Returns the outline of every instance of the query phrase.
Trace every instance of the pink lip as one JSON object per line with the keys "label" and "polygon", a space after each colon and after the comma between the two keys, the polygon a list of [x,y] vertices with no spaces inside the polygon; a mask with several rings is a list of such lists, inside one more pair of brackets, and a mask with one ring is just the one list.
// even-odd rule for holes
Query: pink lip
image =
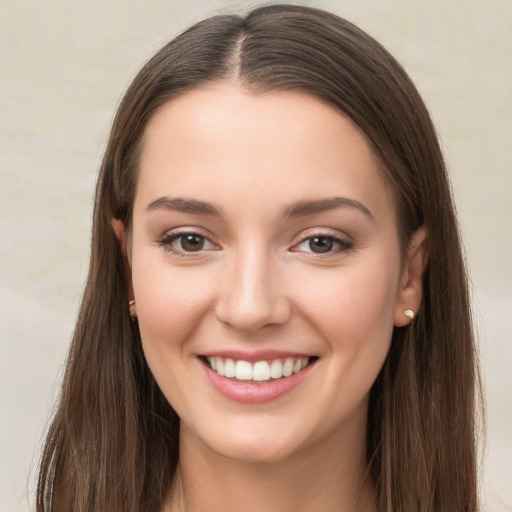
{"label": "pink lip", "polygon": [[220,350],[203,353],[200,355],[207,357],[215,357],[230,358],[236,360],[241,360],[249,362],[265,361],[269,361],[277,359],[295,358],[312,357],[312,355],[303,353],[283,351],[271,349],[267,350],[262,350],[251,352],[247,352],[235,350]]}
{"label": "pink lip", "polygon": [[[292,376],[257,384],[250,382],[239,381],[221,376],[208,367],[205,363],[201,362],[202,368],[214,389],[226,398],[237,402],[249,404],[256,404],[268,402],[276,399],[289,392],[298,386],[310,372],[315,362],[310,363],[306,368],[297,373]],[[267,359],[279,359],[273,356]],[[265,360],[268,358],[261,358],[255,360]],[[293,357],[288,355],[280,357]],[[229,357],[231,356],[219,356],[217,357]]]}

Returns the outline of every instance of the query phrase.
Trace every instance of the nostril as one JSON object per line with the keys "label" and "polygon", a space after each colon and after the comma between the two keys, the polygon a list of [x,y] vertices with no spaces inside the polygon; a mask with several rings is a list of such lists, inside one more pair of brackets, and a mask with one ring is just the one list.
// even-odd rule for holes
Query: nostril
{"label": "nostril", "polygon": [[215,311],[216,318],[221,322],[228,325],[238,331],[243,332],[249,332],[258,330],[266,326],[283,324],[287,322],[290,316],[290,308],[284,298],[278,298],[274,300],[271,298],[248,299],[247,297],[242,297],[236,301],[235,298],[218,305]]}
{"label": "nostril", "polygon": [[255,331],[267,325],[285,323],[288,318],[290,309],[281,285],[277,269],[273,269],[273,262],[269,255],[269,251],[263,248],[266,244],[256,244],[252,240],[250,244],[244,244],[232,257],[231,263],[226,268],[219,285],[215,313],[218,320],[241,332]]}

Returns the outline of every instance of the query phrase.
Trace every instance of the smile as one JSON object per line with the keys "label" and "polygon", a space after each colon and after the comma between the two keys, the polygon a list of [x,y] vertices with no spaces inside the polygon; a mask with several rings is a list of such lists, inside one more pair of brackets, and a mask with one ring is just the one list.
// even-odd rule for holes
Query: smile
{"label": "smile", "polygon": [[235,360],[230,358],[216,357],[206,357],[206,360],[213,371],[220,376],[231,378],[241,381],[266,382],[276,379],[286,378],[298,373],[307,367],[310,361],[309,357],[278,359],[267,361],[266,360],[256,361],[252,363],[244,360]]}
{"label": "smile", "polygon": [[319,358],[315,356],[306,356],[302,354],[280,353],[274,351],[248,355],[240,352],[231,351],[226,353],[206,354],[197,358],[202,362],[201,366],[204,370],[207,380],[216,391],[229,400],[249,404],[260,404],[275,400],[297,388],[313,370]]}

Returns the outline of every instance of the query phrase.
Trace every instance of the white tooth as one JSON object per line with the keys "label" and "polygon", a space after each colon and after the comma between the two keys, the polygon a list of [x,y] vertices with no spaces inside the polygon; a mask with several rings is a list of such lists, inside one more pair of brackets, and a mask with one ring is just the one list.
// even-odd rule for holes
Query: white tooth
{"label": "white tooth", "polygon": [[221,357],[217,357],[216,360],[216,371],[219,375],[224,376],[225,372],[224,367],[224,362],[222,358]]}
{"label": "white tooth", "polygon": [[294,360],[290,358],[287,358],[283,366],[283,376],[288,377],[292,375],[294,366]]}
{"label": "white tooth", "polygon": [[235,369],[235,375],[236,379],[241,380],[252,380],[253,375],[252,365],[246,361],[241,360],[236,362]]}
{"label": "white tooth", "polygon": [[224,373],[225,377],[229,377],[230,378],[235,377],[235,364],[233,360],[228,358],[225,360],[224,369]]}
{"label": "white tooth", "polygon": [[283,375],[283,366],[280,360],[274,360],[270,366],[270,377],[275,378],[273,379],[281,378]]}
{"label": "white tooth", "polygon": [[299,359],[295,361],[293,368],[293,372],[294,374],[298,373],[301,369],[301,360]]}
{"label": "white tooth", "polygon": [[270,378],[270,367],[267,361],[259,361],[254,364],[253,371],[253,380],[258,381],[268,381]]}
{"label": "white tooth", "polygon": [[303,369],[308,365],[309,359],[308,357],[304,357],[302,358],[301,359],[301,369]]}
{"label": "white tooth", "polygon": [[216,358],[214,357],[207,357],[207,359],[210,364],[211,367],[215,372],[216,368]]}

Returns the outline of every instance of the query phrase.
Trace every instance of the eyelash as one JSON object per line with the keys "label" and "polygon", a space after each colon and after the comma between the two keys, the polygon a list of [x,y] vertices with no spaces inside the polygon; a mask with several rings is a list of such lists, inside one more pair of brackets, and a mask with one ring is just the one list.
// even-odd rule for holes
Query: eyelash
{"label": "eyelash", "polygon": [[197,254],[201,253],[205,250],[202,248],[197,251],[192,251],[178,250],[174,248],[172,244],[179,239],[183,239],[188,236],[195,236],[201,238],[203,241],[216,246],[208,237],[200,233],[193,231],[187,231],[183,232],[171,233],[165,235],[157,240],[158,245],[162,247],[167,251],[171,253],[180,257],[187,258],[193,257]]}
{"label": "eyelash", "polygon": [[[353,243],[350,241],[330,234],[322,233],[315,233],[304,238],[290,250],[294,252],[303,252],[308,255],[307,257],[324,258],[338,254],[349,252],[353,247]],[[316,253],[312,251],[300,251],[296,249],[302,245],[307,243],[311,244],[314,239],[322,239],[330,241],[334,247],[339,246],[335,249],[330,249],[324,253]]]}
{"label": "eyelash", "polygon": [[[312,255],[307,257],[325,258],[337,254],[349,252],[353,247],[353,242],[325,233],[314,233],[304,238],[290,249],[293,252],[301,252]],[[200,233],[193,231],[187,231],[167,234],[157,240],[158,245],[162,247],[167,251],[180,257],[189,258],[204,252],[202,247],[196,251],[176,250],[172,244],[176,241],[188,236],[194,236],[198,237],[203,241],[218,247],[208,237]],[[311,244],[312,239],[323,239],[329,241],[334,246],[339,246],[334,250],[330,249],[324,253],[316,253],[312,251],[300,251],[297,248],[306,243]]]}

